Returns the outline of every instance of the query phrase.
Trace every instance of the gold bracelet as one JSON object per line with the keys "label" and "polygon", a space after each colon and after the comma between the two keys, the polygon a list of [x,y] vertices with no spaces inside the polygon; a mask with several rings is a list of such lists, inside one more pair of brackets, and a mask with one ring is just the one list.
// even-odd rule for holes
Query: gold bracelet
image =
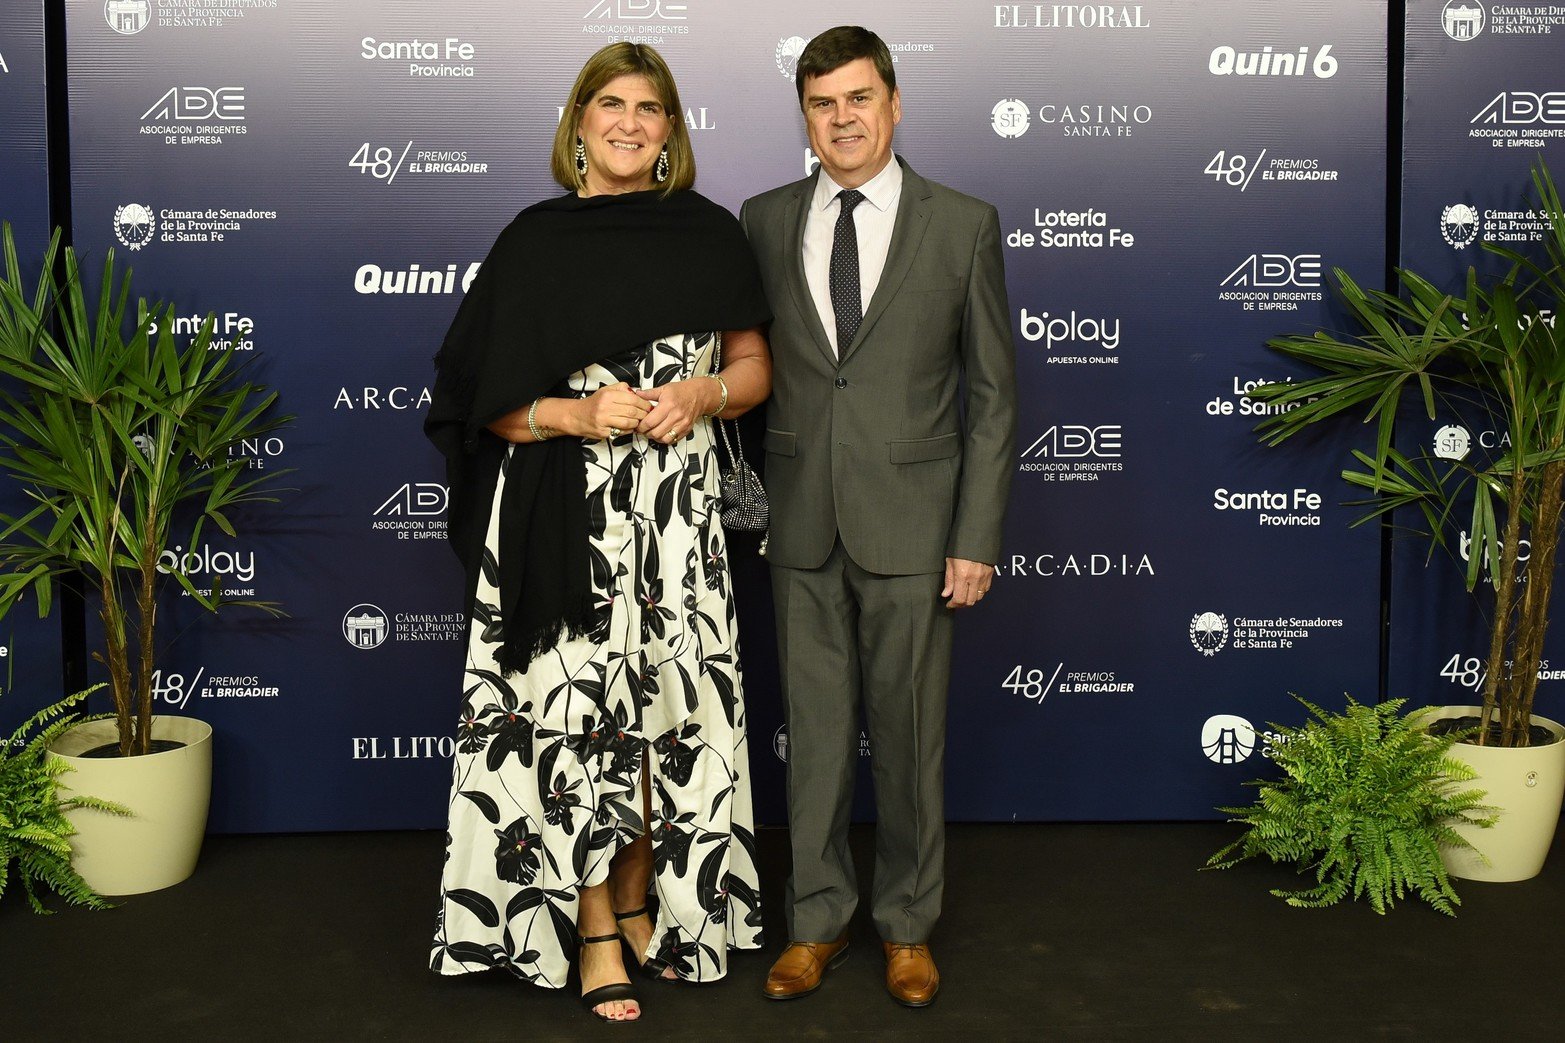
{"label": "gold bracelet", "polygon": [[721,390],[721,399],[719,404],[716,409],[703,415],[708,418],[717,417],[726,409],[729,397],[729,392],[725,381],[719,373],[707,374],[718,383]]}
{"label": "gold bracelet", "polygon": [[534,400],[529,407],[527,417],[529,431],[535,442],[541,442],[557,435],[557,429],[539,426],[536,420],[536,412],[542,396]]}

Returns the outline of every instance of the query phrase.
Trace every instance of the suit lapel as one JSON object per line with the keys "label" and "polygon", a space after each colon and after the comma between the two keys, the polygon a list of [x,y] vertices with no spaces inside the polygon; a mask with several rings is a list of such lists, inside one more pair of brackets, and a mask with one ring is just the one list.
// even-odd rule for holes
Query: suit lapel
{"label": "suit lapel", "polygon": [[802,255],[804,233],[810,205],[816,182],[814,177],[801,182],[784,214],[784,225],[790,245],[787,269],[787,280],[796,308],[803,318],[806,328],[817,347],[835,368],[837,361],[809,289],[803,266]]}
{"label": "suit lapel", "polygon": [[903,163],[903,182],[895,224],[886,263],[876,289],[853,341],[840,355],[844,361],[861,345],[900,287],[911,267],[928,224],[933,193],[927,182]]}

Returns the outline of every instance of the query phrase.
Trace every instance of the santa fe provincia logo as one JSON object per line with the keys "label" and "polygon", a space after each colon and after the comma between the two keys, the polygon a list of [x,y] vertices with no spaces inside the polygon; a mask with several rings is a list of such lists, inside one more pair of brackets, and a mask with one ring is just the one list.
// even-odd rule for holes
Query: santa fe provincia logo
{"label": "santa fe provincia logo", "polygon": [[1188,631],[1193,647],[1207,657],[1213,656],[1226,645],[1229,632],[1229,625],[1225,616],[1210,612],[1202,612],[1192,617]]}
{"label": "santa fe provincia logo", "polygon": [[1472,206],[1466,203],[1456,203],[1443,208],[1440,219],[1441,235],[1452,248],[1461,249],[1471,244],[1478,236],[1481,226],[1481,221],[1478,211]]}
{"label": "santa fe provincia logo", "polygon": [[156,220],[150,204],[132,203],[117,207],[113,219],[115,233],[120,242],[132,251],[137,251],[152,241],[156,230]]}

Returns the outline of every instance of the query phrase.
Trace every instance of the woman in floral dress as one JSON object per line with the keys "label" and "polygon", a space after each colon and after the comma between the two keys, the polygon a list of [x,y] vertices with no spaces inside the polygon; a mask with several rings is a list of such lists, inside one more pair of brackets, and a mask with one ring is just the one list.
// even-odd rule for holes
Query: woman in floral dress
{"label": "woman in floral dress", "polygon": [[500,967],[536,984],[562,988],[578,953],[584,1003],[601,1019],[632,1020],[641,1012],[617,940],[649,976],[707,982],[724,976],[728,949],[760,946],[760,922],[736,622],[718,507],[712,417],[740,415],[770,392],[770,362],[760,327],[769,317],[753,259],[733,215],[690,190],[695,168],[672,77],[652,48],[621,42],[597,52],[579,75],[557,137],[552,167],[571,194],[530,206],[502,233],[472,286],[437,358],[438,377],[426,429],[447,459],[453,545],[466,567],[471,615],[440,912],[430,966],[444,975]]}

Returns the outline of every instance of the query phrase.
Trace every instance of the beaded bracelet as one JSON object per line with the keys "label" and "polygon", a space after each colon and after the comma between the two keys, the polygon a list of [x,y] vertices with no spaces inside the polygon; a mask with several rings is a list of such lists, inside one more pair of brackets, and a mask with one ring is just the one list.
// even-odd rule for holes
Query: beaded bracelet
{"label": "beaded bracelet", "polygon": [[542,397],[534,399],[529,408],[527,418],[529,431],[533,439],[537,442],[541,442],[554,436],[557,432],[552,428],[541,428],[537,423],[536,417],[537,409]]}

